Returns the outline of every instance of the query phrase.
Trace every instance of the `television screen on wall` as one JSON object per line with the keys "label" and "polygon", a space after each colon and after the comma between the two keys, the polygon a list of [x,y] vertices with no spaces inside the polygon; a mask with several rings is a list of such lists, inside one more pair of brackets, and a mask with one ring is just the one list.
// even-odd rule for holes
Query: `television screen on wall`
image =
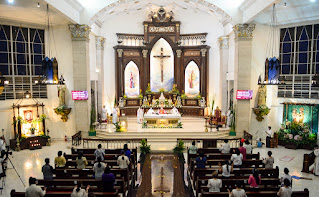
{"label": "television screen on wall", "polygon": [[237,90],[236,99],[252,99],[253,95],[253,90]]}
{"label": "television screen on wall", "polygon": [[71,92],[72,94],[72,100],[88,100],[88,91],[73,91]]}

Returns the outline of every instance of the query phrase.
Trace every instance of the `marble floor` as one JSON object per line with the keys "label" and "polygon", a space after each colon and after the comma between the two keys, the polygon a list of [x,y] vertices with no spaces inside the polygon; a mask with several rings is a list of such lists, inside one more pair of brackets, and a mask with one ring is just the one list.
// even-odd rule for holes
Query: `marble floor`
{"label": "marble floor", "polygon": [[[9,156],[12,162],[21,178],[26,186],[28,183],[28,178],[31,176],[38,178],[42,178],[41,168],[44,163],[44,158],[50,158],[51,163],[53,163],[54,158],[59,150],[66,152],[68,154],[70,154],[70,142],[58,141],[57,140],[52,142],[52,145],[49,147],[43,147],[42,149],[30,151],[31,150],[25,150],[18,152],[13,152],[13,157]],[[310,153],[310,151],[304,150],[294,150],[286,149],[283,147],[279,147],[274,149],[262,148],[256,148],[252,151],[255,153],[260,152],[261,157],[266,157],[268,150],[271,150],[275,159],[275,165],[279,167],[281,175],[284,167],[288,167],[292,175],[300,176],[305,177],[311,178],[314,180],[293,180],[293,190],[302,190],[307,187],[310,191],[310,196],[315,197],[319,196],[319,192],[316,188],[319,184],[319,177],[316,177],[313,175],[305,173],[301,173],[303,154]],[[25,188],[21,182],[17,174],[9,162],[7,173],[6,184],[1,196],[9,197],[11,189],[16,189],[16,191],[25,191]],[[288,162],[279,161],[281,160],[279,159],[287,155],[295,158],[292,161]],[[166,146],[163,143],[162,146]]]}

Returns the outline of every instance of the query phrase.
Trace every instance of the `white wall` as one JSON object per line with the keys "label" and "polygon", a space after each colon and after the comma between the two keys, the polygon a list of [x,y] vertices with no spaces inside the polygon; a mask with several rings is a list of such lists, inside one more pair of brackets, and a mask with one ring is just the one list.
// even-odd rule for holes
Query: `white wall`
{"label": "white wall", "polygon": [[[58,61],[59,65],[59,75],[62,74],[65,79],[67,89],[66,94],[66,103],[68,107],[74,108],[74,103],[71,97],[71,92],[73,89],[73,69],[72,52],[71,37],[70,32],[67,25],[62,25],[58,26],[54,26],[51,30],[51,40],[46,39],[46,50],[48,56],[49,48],[50,48],[51,57],[56,57]],[[44,112],[47,116],[50,119],[46,121],[46,128],[50,130],[50,135],[53,139],[64,138],[65,135],[70,136],[75,133],[74,113],[72,110],[69,116],[69,120],[66,122],[62,122],[61,116],[54,113],[53,108],[58,107],[57,85],[47,85],[47,91],[48,99],[38,99],[40,103],[42,103],[45,105]],[[2,120],[0,126],[0,131],[4,128],[6,137],[11,139],[14,138],[13,131],[12,119],[13,117],[12,104],[17,102],[17,100],[7,100],[3,101],[0,101],[0,119]],[[21,105],[28,104],[35,104],[31,99],[24,99]],[[24,110],[31,109],[29,108],[20,108],[20,115],[22,115]],[[36,108],[30,108],[34,111],[34,115],[36,112]],[[42,113],[42,109],[39,109],[40,114]],[[18,112],[16,111],[16,117]],[[54,41],[53,38],[53,34],[54,36]],[[28,27],[27,25],[24,26]]]}
{"label": "white wall", "polygon": [[[104,53],[105,87],[106,98],[105,103],[110,114],[113,105],[115,96],[115,52],[113,48],[117,43],[116,33],[122,33],[143,34],[143,21],[147,20],[147,16],[151,10],[147,9],[143,9],[133,13],[117,15],[107,19],[103,24],[101,28],[101,36],[106,38]],[[224,30],[222,24],[218,21],[216,17],[200,12],[190,14],[188,10],[178,9],[180,10],[174,10],[175,15],[174,18],[175,21],[181,21],[181,34],[206,32],[208,33],[206,45],[212,46],[209,53],[209,97],[215,96],[215,106],[220,104],[220,100],[218,96],[219,90],[219,67],[220,63],[218,37],[223,36]]]}

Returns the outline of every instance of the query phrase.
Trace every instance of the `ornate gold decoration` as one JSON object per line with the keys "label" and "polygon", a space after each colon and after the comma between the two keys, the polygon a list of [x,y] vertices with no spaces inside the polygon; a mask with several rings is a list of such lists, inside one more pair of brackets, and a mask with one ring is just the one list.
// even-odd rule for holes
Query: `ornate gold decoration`
{"label": "ornate gold decoration", "polygon": [[91,28],[87,25],[83,25],[75,24],[77,25],[72,24],[70,26],[69,24],[69,29],[71,32],[72,39],[73,38],[88,38],[89,36],[89,35]]}
{"label": "ornate gold decoration", "polygon": [[177,50],[176,51],[178,59],[179,58],[181,57],[182,52],[183,51],[179,49]]}
{"label": "ornate gold decoration", "polygon": [[238,37],[251,37],[253,36],[252,32],[253,32],[255,28],[255,24],[238,24],[234,26],[233,29],[235,33]]}
{"label": "ornate gold decoration", "polygon": [[62,116],[61,118],[63,122],[67,122],[69,113],[71,112],[71,108],[59,109],[59,107],[54,109],[55,113]]}
{"label": "ornate gold decoration", "polygon": [[262,109],[258,108],[253,108],[253,110],[256,116],[257,121],[261,122],[264,118],[263,116],[268,114],[269,112],[267,114],[263,114]]}
{"label": "ornate gold decoration", "polygon": [[204,56],[205,58],[206,54],[207,50],[208,49],[204,48],[200,50],[203,58]]}
{"label": "ornate gold decoration", "polygon": [[123,51],[123,49],[117,49],[118,57],[122,57]]}
{"label": "ornate gold decoration", "polygon": [[220,48],[228,48],[229,46],[229,36],[222,36],[218,38],[220,44]]}
{"label": "ornate gold decoration", "polygon": [[148,58],[147,57],[148,50],[142,50],[143,56],[144,58]]}
{"label": "ornate gold decoration", "polygon": [[105,38],[100,36],[96,36],[96,46],[98,47],[102,47],[103,49],[103,46],[104,48]]}

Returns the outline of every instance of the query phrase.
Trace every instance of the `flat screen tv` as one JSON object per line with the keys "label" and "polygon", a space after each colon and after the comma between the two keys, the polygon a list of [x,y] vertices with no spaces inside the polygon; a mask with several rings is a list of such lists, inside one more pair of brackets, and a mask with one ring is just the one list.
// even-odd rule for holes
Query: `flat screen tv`
{"label": "flat screen tv", "polygon": [[253,95],[253,90],[237,90],[236,99],[252,99]]}
{"label": "flat screen tv", "polygon": [[72,96],[72,100],[88,100],[88,91],[73,91],[71,92]]}

